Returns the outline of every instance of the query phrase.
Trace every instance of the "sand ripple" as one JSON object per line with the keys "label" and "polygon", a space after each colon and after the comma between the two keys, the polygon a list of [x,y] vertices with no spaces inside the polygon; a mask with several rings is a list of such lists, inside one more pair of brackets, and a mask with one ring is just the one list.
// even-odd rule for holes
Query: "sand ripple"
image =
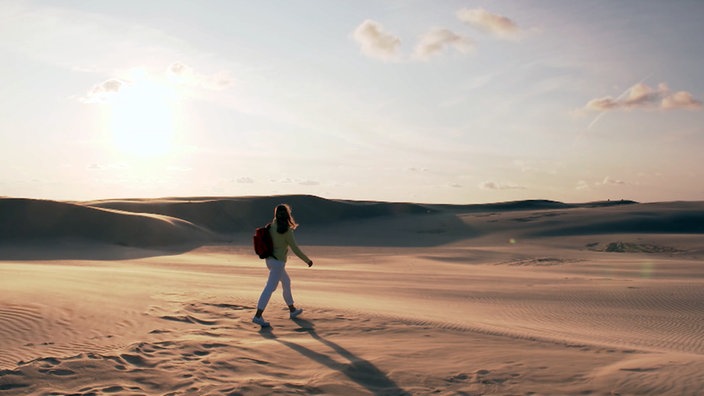
{"label": "sand ripple", "polygon": [[597,289],[571,287],[563,285],[536,285],[515,294],[509,290],[495,291],[468,290],[463,302],[447,303],[442,312],[453,312],[450,316],[435,317],[431,314],[422,319],[417,316],[398,316],[409,324],[503,336],[521,339],[531,339],[589,348],[614,348],[620,350],[632,350],[669,353],[687,353],[704,355],[704,310],[701,309],[704,293],[700,283],[677,283],[676,287],[665,281],[640,282],[638,286],[626,286],[622,283],[611,284],[608,279],[594,281],[599,284]]}
{"label": "sand ripple", "polygon": [[0,354],[0,367],[7,367],[13,365],[38,348],[42,350],[60,352],[72,347],[59,344],[54,340],[74,337],[77,333],[70,325],[69,313],[60,309],[53,309],[39,305],[25,304],[21,305],[15,304],[0,306],[0,350],[7,351]]}
{"label": "sand ripple", "polygon": [[[523,379],[522,365],[511,360],[498,367],[482,367],[449,373],[443,377],[409,377],[403,373],[390,373],[382,369],[385,353],[377,354],[369,351],[391,350],[397,358],[408,353],[408,366],[422,372],[422,361],[440,362],[432,351],[440,352],[447,341],[450,348],[460,348],[461,342],[483,334],[492,336],[499,345],[505,337],[532,343],[546,341],[562,344],[562,348],[625,356],[614,364],[601,367],[583,379],[580,392],[594,393],[589,386],[602,383],[598,389],[608,388],[615,381],[628,389],[657,390],[664,391],[694,389],[699,385],[690,381],[674,385],[666,380],[673,367],[693,371],[704,366],[702,354],[701,325],[684,325],[698,315],[696,308],[687,306],[691,299],[702,297],[695,287],[681,289],[676,297],[639,289],[613,290],[598,297],[577,293],[561,294],[561,303],[544,298],[508,301],[506,296],[481,296],[481,304],[501,304],[506,309],[495,320],[472,325],[336,309],[315,309],[307,312],[315,318],[276,322],[273,330],[261,331],[249,321],[253,307],[229,302],[189,301],[149,307],[145,313],[158,326],[142,341],[101,351],[76,345],[71,354],[49,353],[43,357],[20,363],[15,369],[0,371],[0,390],[7,394],[41,394],[48,393],[85,395],[132,394],[302,394],[454,394],[471,390],[475,394],[490,394],[519,385]],[[21,326],[35,326],[41,317],[38,311],[21,306],[8,306],[2,312],[5,326],[16,334]],[[689,355],[672,355],[669,366],[641,349],[687,351]],[[602,312],[617,303],[626,305],[634,314],[608,317]],[[651,389],[645,386],[642,376],[654,373],[660,378]],[[607,349],[608,343],[624,348],[639,346],[642,351]],[[672,309],[672,314],[659,317],[652,312]],[[269,314],[276,317],[285,315],[273,311]],[[392,347],[385,340],[401,343]],[[396,379],[403,379],[406,387],[401,386]],[[359,354],[362,349],[372,360]]]}

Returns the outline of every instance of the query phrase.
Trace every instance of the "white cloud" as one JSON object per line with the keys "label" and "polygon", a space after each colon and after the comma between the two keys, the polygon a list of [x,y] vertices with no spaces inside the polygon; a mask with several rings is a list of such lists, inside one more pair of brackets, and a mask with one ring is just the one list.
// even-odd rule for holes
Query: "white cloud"
{"label": "white cloud", "polygon": [[491,181],[487,181],[480,183],[479,188],[486,190],[505,190],[520,189],[518,190],[526,189],[526,187],[510,183],[503,183]]}
{"label": "white cloud", "polygon": [[602,182],[601,184],[606,185],[626,185],[627,183],[625,181],[617,179],[614,179],[609,176],[606,176]]}
{"label": "white cloud", "polygon": [[462,54],[471,52],[475,48],[475,43],[469,38],[460,35],[448,29],[442,28],[435,28],[424,34],[420,39],[415,50],[415,57],[422,59],[427,59],[434,55],[441,53],[446,48],[453,48]]}
{"label": "white cloud", "polygon": [[702,101],[695,99],[692,94],[686,91],[679,91],[662,99],[661,108],[669,110],[670,109],[702,109]]}
{"label": "white cloud", "polygon": [[657,88],[653,88],[641,82],[626,90],[623,94],[616,98],[609,96],[590,100],[585,106],[585,110],[596,111],[600,112],[612,110],[624,109],[628,110],[635,109],[660,109],[665,110],[688,109],[697,110],[702,108],[702,102],[694,98],[692,94],[686,91],[671,92],[665,83],[660,83]]}
{"label": "white cloud", "polygon": [[236,178],[236,182],[240,184],[252,184],[255,182],[254,179],[253,179],[249,177],[241,177],[237,179]]}
{"label": "white cloud", "polygon": [[[395,35],[386,31],[380,23],[367,19],[358,26],[351,35],[360,46],[362,53],[370,57],[388,61],[393,60],[402,60],[401,47],[401,39]],[[475,41],[466,36],[444,27],[435,27],[420,36],[413,52],[411,59],[420,60],[426,60],[448,50],[454,50],[462,54],[471,53],[476,47]],[[462,9],[456,12],[457,18],[466,23],[488,32],[501,39],[518,39],[522,32],[516,23],[507,17],[491,13],[482,9]]]}
{"label": "white cloud", "polygon": [[303,186],[317,186],[322,184],[318,181],[307,179],[293,179],[289,177],[286,177],[281,179],[270,179],[270,182],[276,184],[295,184]]}
{"label": "white cloud", "polygon": [[585,107],[587,110],[600,111],[605,111],[619,108],[620,106],[619,101],[610,96],[608,97],[598,98],[590,100]]}
{"label": "white cloud", "polygon": [[584,180],[579,180],[575,188],[578,190],[585,190],[590,189],[590,186],[588,182]]}
{"label": "white cloud", "polygon": [[84,103],[102,103],[108,100],[110,96],[116,94],[122,90],[127,83],[124,81],[119,79],[111,78],[93,86],[84,97],[78,97],[78,100]]}
{"label": "white cloud", "polygon": [[486,32],[490,33],[499,38],[506,39],[517,39],[520,33],[520,28],[515,22],[508,17],[492,13],[482,8],[470,9],[465,8],[457,11],[456,15],[459,20]]}
{"label": "white cloud", "polygon": [[401,43],[400,39],[392,34],[385,31],[380,23],[370,20],[365,20],[353,31],[353,37],[360,46],[362,53],[370,57],[386,60],[393,60],[398,58],[400,45]]}
{"label": "white cloud", "polygon": [[604,179],[590,182],[589,181],[581,180],[578,181],[575,189],[580,190],[584,190],[597,189],[603,186],[623,186],[631,184],[623,180],[617,179],[607,175]]}
{"label": "white cloud", "polygon": [[193,68],[177,61],[168,66],[166,70],[162,69],[155,72],[149,72],[143,68],[137,67],[119,73],[119,77],[110,78],[91,87],[84,96],[77,96],[78,100],[84,103],[104,103],[110,101],[114,96],[131,89],[135,89],[141,85],[148,84],[153,87],[157,87],[165,93],[170,92],[175,88],[184,89],[189,92],[200,91],[219,91],[229,88],[234,82],[227,72],[219,72],[211,74],[205,74],[197,72]]}

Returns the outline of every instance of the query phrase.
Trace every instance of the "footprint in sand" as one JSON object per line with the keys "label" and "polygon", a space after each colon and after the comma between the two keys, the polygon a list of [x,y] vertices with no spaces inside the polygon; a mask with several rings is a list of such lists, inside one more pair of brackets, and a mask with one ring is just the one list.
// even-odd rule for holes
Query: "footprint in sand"
{"label": "footprint in sand", "polygon": [[470,379],[470,375],[469,375],[465,373],[462,373],[455,375],[446,379],[448,383],[449,382],[451,383],[460,382],[464,382]]}
{"label": "footprint in sand", "polygon": [[155,365],[150,363],[143,358],[143,357],[136,355],[127,354],[123,354],[119,356],[126,362],[134,366],[141,367],[154,367]]}
{"label": "footprint in sand", "polygon": [[6,384],[0,384],[0,391],[1,391],[26,388],[30,386],[31,385],[16,383],[8,383]]}
{"label": "footprint in sand", "polygon": [[116,393],[121,392],[125,390],[126,389],[121,386],[111,386],[102,389],[102,392],[109,393]]}
{"label": "footprint in sand", "polygon": [[53,369],[49,370],[45,369],[40,369],[38,370],[41,374],[42,373],[59,376],[67,376],[76,374],[74,371],[66,369]]}

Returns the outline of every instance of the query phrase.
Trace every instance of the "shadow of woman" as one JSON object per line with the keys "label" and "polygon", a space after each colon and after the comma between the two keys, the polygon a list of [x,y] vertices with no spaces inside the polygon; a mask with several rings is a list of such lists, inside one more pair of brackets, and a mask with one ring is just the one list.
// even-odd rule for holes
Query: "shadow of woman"
{"label": "shadow of woman", "polygon": [[300,327],[294,331],[308,333],[311,337],[332,349],[339,355],[349,361],[349,363],[340,363],[326,354],[318,352],[290,341],[279,339],[270,328],[259,331],[263,337],[274,340],[288,347],[306,357],[339,372],[366,389],[376,395],[409,395],[410,393],[403,390],[383,372],[372,363],[354,354],[338,344],[322,337],[315,331],[314,324],[308,320],[296,318],[292,320]]}

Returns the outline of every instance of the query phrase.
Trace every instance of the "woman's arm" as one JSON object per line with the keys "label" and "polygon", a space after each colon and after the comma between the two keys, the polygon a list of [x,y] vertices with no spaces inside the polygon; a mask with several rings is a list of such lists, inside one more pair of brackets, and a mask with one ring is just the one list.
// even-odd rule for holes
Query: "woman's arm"
{"label": "woman's arm", "polygon": [[288,244],[296,255],[309,266],[311,266],[313,262],[306,256],[298,246],[292,228],[287,234],[287,242]]}

